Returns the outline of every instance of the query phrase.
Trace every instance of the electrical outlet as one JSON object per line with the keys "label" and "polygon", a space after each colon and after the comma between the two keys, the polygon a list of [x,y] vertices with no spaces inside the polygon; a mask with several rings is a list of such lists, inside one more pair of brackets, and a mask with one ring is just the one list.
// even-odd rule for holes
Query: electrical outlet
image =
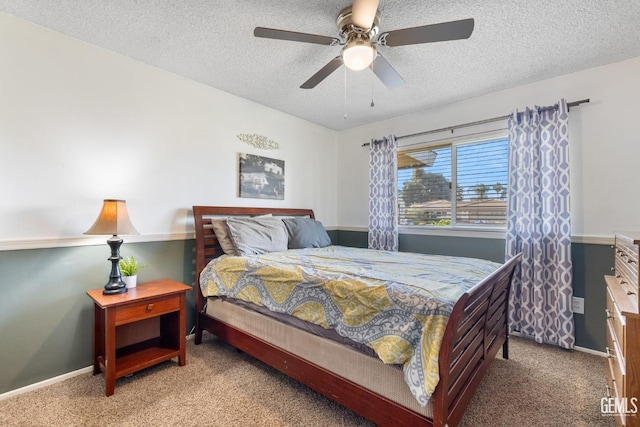
{"label": "electrical outlet", "polygon": [[574,314],[584,314],[584,298],[580,297],[573,297],[572,300],[572,310]]}

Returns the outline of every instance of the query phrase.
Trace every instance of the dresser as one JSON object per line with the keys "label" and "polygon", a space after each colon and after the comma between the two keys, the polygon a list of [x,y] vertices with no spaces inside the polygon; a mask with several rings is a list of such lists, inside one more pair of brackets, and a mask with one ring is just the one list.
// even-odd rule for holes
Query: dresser
{"label": "dresser", "polygon": [[613,275],[605,277],[606,286],[607,358],[607,397],[615,398],[608,401],[615,406],[604,407],[609,413],[613,412],[618,426],[640,426],[640,317],[638,309],[639,269],[639,257],[640,232],[637,233],[620,233],[615,235],[615,257]]}

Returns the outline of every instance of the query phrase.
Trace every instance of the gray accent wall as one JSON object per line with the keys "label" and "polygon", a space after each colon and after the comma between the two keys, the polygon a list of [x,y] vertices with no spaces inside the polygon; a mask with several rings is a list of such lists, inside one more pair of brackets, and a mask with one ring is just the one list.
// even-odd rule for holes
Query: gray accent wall
{"label": "gray accent wall", "polygon": [[[109,249],[106,245],[7,251],[0,251],[0,272],[2,272],[0,306],[0,394],[87,367],[92,365],[92,302],[86,294],[87,290],[101,288],[107,280],[110,270]],[[585,297],[585,315],[575,314],[577,346],[603,351],[606,345],[605,326],[605,289],[602,276],[609,273],[613,262],[613,253],[608,245],[572,244],[574,268],[574,295]],[[134,255],[139,261],[151,264],[139,274],[139,281],[145,281],[167,277],[193,286],[195,278],[195,242],[191,240],[139,243],[127,243],[126,238],[120,253],[124,256]],[[504,240],[497,239],[466,238],[401,234],[400,239],[400,251],[476,257],[499,261],[503,260]],[[359,247],[367,247],[367,232],[329,230],[329,234],[334,244]],[[187,296],[187,335],[195,324],[194,294],[190,291]]]}
{"label": "gray accent wall", "polygon": [[[108,279],[111,263],[106,259],[111,255],[105,239],[105,245],[7,251],[0,251],[0,326],[0,394],[77,370],[92,365],[93,309],[92,301],[86,294],[87,290],[102,288]],[[151,265],[139,273],[140,282],[167,277],[190,285],[194,282],[194,240],[187,240],[141,243],[126,243],[126,237],[120,253],[124,256],[133,255],[140,261]],[[188,292],[187,297],[187,334],[195,323],[193,292]]]}
{"label": "gray accent wall", "polygon": [[[573,288],[574,296],[585,298],[585,314],[574,314],[577,346],[598,351],[604,352],[606,345],[606,320],[605,311],[606,305],[604,275],[611,274],[611,268],[614,261],[613,252],[609,245],[572,243],[573,279]],[[399,234],[399,251],[472,257],[504,262],[504,251],[505,243],[504,239],[492,239]],[[337,243],[344,246],[367,247],[367,233],[359,231],[350,231],[338,230]]]}
{"label": "gray accent wall", "polygon": [[573,287],[574,296],[584,298],[585,314],[574,314],[574,318],[576,333],[576,345],[604,352],[606,345],[606,288],[603,276],[612,274],[611,269],[614,264],[614,255],[610,245],[586,244],[572,243]]}

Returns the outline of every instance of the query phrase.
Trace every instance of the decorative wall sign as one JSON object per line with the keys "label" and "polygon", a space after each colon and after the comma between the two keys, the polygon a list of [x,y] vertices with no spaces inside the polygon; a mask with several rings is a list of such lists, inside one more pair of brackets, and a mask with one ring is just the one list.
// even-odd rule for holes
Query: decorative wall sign
{"label": "decorative wall sign", "polygon": [[242,141],[255,147],[263,149],[271,149],[275,150],[279,148],[279,144],[271,139],[265,136],[257,134],[242,134],[235,135]]}
{"label": "decorative wall sign", "polygon": [[246,198],[258,198],[284,200],[284,161],[250,154],[239,153],[239,197]]}

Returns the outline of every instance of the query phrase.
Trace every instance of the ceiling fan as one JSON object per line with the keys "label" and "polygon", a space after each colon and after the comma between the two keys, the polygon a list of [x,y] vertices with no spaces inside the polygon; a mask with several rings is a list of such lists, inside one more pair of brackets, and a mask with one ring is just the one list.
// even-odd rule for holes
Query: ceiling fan
{"label": "ceiling fan", "polygon": [[371,66],[373,72],[388,88],[393,89],[404,84],[404,80],[385,58],[377,51],[376,46],[386,46],[391,47],[453,40],[466,39],[470,37],[474,27],[474,18],[389,31],[379,34],[379,17],[377,11],[379,0],[353,0],[353,5],[342,10],[338,16],[336,22],[340,37],[333,37],[268,28],[256,27],[253,35],[257,37],[311,43],[332,46],[343,46],[341,53],[333,59],[299,87],[306,89],[310,89],[315,87],[343,64],[353,70],[361,70]]}

